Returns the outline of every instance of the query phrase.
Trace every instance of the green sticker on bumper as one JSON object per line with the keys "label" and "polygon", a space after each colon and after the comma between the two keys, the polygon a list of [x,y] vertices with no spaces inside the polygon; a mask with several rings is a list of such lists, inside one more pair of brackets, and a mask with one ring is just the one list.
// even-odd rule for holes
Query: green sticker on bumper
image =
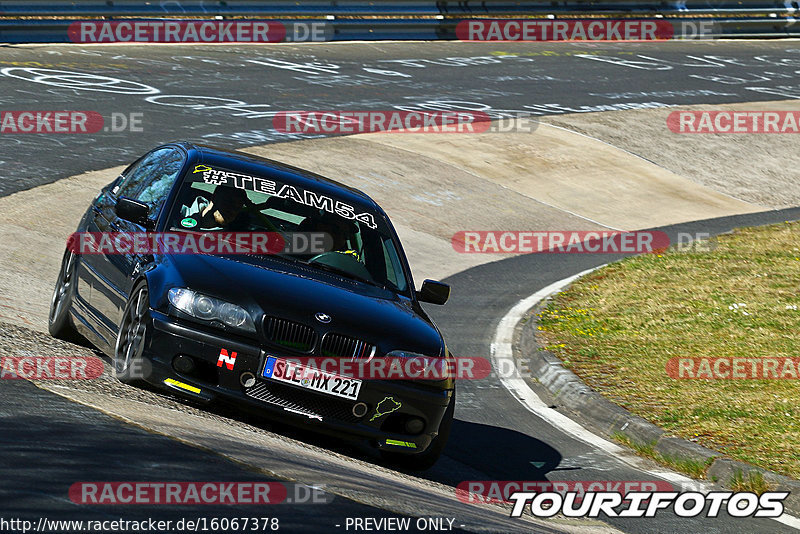
{"label": "green sticker on bumper", "polygon": [[394,399],[392,396],[386,396],[383,400],[379,402],[375,409],[375,413],[370,420],[370,422],[383,416],[393,412],[401,408],[402,404]]}

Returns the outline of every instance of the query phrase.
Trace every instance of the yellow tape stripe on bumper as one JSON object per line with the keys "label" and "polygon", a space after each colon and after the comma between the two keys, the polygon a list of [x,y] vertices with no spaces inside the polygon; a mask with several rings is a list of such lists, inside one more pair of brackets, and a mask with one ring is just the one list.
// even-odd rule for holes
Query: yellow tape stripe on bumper
{"label": "yellow tape stripe on bumper", "polygon": [[170,378],[164,379],[164,383],[195,393],[200,393],[201,389]]}
{"label": "yellow tape stripe on bumper", "polygon": [[417,448],[416,444],[412,442],[408,442],[390,439],[387,439],[386,442],[387,445],[391,445],[400,446],[411,448]]}

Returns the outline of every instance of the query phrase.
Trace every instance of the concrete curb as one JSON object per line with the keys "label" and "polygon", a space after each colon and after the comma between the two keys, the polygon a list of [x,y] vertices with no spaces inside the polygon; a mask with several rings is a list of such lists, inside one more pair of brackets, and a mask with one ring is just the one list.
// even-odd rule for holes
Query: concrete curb
{"label": "concrete curb", "polygon": [[677,460],[685,460],[709,464],[706,478],[730,490],[735,477],[762,476],[772,490],[791,492],[784,502],[785,511],[800,516],[800,481],[742,462],[728,458],[722,453],[708,449],[688,440],[669,435],[659,427],[613,403],[589,387],[576,375],[564,366],[560,359],[540,346],[536,339],[536,314],[546,306],[546,298],[532,308],[516,326],[513,348],[515,359],[525,357],[532,374],[551,395],[557,406],[562,406],[577,415],[581,422],[605,438],[613,441],[615,435],[622,435],[636,445],[653,446],[655,451],[666,457]]}

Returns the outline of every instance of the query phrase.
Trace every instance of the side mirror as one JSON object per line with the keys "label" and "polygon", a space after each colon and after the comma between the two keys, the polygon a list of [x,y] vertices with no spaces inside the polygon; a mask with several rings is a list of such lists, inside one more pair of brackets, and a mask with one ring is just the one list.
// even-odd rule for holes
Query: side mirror
{"label": "side mirror", "polygon": [[145,204],[135,200],[125,197],[120,197],[115,206],[115,214],[122,219],[135,223],[149,229],[152,224],[148,217],[149,211],[149,207]]}
{"label": "side mirror", "polygon": [[421,289],[416,293],[419,300],[425,302],[438,305],[442,305],[446,303],[450,295],[450,286],[441,282],[427,279],[423,281]]}

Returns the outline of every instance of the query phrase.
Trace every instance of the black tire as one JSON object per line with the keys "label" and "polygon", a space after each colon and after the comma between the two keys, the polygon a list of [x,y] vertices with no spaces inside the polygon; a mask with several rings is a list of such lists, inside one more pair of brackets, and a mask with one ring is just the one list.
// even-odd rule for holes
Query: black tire
{"label": "black tire", "polygon": [[454,412],[456,400],[455,391],[454,389],[450,403],[447,408],[440,424],[439,431],[437,435],[427,449],[423,453],[410,455],[404,455],[383,450],[379,451],[381,455],[386,462],[401,468],[412,471],[421,471],[429,469],[435,464],[443,452],[449,438],[454,418]]}
{"label": "black tire", "polygon": [[143,377],[148,371],[149,367],[142,356],[147,341],[149,337],[149,294],[147,284],[140,281],[133,289],[126,304],[115,343],[113,363],[114,373],[118,380],[126,384],[139,386],[145,384]]}
{"label": "black tire", "polygon": [[73,324],[70,312],[77,282],[76,277],[78,258],[71,250],[65,250],[57,282],[52,296],[48,324],[49,333],[56,338],[72,342],[80,341],[80,337]]}

